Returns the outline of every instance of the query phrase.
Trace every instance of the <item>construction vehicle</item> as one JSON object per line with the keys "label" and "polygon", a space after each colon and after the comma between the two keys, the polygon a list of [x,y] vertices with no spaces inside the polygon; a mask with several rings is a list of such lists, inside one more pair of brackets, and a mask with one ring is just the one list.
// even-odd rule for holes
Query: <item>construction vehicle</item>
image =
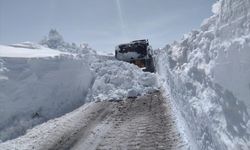
{"label": "construction vehicle", "polygon": [[129,43],[123,44],[118,45],[115,50],[115,57],[116,59],[134,64],[141,68],[143,68],[143,71],[152,72],[154,72],[155,71],[153,59],[152,54],[152,48],[149,44],[148,40],[144,39],[142,40],[136,40]]}

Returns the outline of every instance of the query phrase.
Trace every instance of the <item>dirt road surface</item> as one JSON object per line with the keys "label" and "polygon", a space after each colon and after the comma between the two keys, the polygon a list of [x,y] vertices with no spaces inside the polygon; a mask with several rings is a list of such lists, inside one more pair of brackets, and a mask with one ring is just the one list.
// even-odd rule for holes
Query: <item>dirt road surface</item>
{"label": "dirt road surface", "polygon": [[169,105],[165,101],[160,92],[156,92],[137,98],[129,98],[123,101],[108,101],[98,102],[91,106],[92,107],[86,116],[89,116],[81,130],[76,130],[73,134],[66,135],[57,142],[51,149],[56,150],[107,150],[112,149],[116,150],[145,149],[152,150],[157,149],[161,150],[174,149],[181,149],[183,146],[178,132],[176,132],[175,123],[172,118],[169,111]]}

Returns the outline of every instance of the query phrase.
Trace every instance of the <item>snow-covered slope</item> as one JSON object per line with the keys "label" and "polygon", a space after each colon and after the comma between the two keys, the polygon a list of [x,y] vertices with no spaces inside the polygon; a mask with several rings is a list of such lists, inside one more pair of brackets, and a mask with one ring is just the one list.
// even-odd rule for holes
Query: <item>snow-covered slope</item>
{"label": "snow-covered slope", "polygon": [[155,56],[157,63],[157,70],[162,79],[159,81],[163,84],[166,91],[171,96],[173,104],[176,108],[179,120],[181,120],[185,123],[184,130],[185,136],[189,141],[191,149],[199,149],[203,150],[212,149],[223,149],[238,150],[250,148],[250,119],[249,115],[250,105],[250,90],[249,86],[250,80],[250,0],[219,0],[213,7],[214,15],[203,22],[200,30],[195,30],[184,36],[183,40],[166,46],[164,49],[160,49],[155,52]]}

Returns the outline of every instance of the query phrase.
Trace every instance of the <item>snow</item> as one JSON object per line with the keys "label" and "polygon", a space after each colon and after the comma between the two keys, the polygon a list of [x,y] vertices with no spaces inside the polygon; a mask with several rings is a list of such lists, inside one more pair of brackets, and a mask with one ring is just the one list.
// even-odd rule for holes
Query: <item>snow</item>
{"label": "snow", "polygon": [[91,53],[92,54],[96,54],[96,51],[89,47],[88,44],[84,43],[78,45],[75,43],[69,43],[64,41],[63,37],[57,30],[53,29],[52,28],[49,32],[48,36],[47,36],[42,40],[38,43],[44,46],[52,49],[56,49],[63,52],[68,52],[76,54],[87,54]]}
{"label": "snow", "polygon": [[88,65],[88,63],[75,56],[68,53],[50,49],[34,43],[26,42],[25,43],[15,44],[8,46],[4,46],[0,45],[0,126],[0,140],[3,141],[15,138],[25,133],[26,130],[36,125],[51,119],[62,115],[75,109],[85,103],[85,99],[93,79],[93,75]]}
{"label": "snow", "polygon": [[110,56],[114,57],[114,53],[107,51],[109,52],[105,51],[102,51],[100,50],[96,52],[98,55],[103,56],[109,56],[112,57]]}
{"label": "snow", "polygon": [[[84,54],[74,54],[66,53],[44,47],[38,44],[30,43],[25,43],[17,44],[10,46],[2,46],[0,47],[9,50],[0,56],[0,123],[0,140],[5,143],[6,140],[10,140],[10,143],[15,142],[15,138],[25,134],[29,134],[29,130],[35,126],[54,118],[62,116],[66,113],[70,112],[79,107],[87,102],[109,100],[120,100],[130,96],[132,91],[133,96],[138,96],[152,91],[158,88],[156,82],[156,75],[144,72],[136,66],[128,63],[115,60],[114,56],[105,56],[97,55],[91,51]],[[38,136],[34,140],[41,140]],[[51,125],[48,125],[48,129],[51,129]],[[55,57],[52,52],[55,52]],[[11,147],[15,145],[8,145]],[[59,55],[63,53],[65,55]]]}
{"label": "snow", "polygon": [[250,119],[249,115],[250,111],[250,94],[249,90],[250,76],[249,68],[250,48],[250,21],[250,5],[249,0],[219,0],[213,7],[214,15],[203,22],[201,26],[201,30],[195,30],[185,35],[181,41],[168,45],[164,48],[155,51],[156,69],[160,77],[159,83],[169,96],[173,105],[177,111],[176,116],[179,121],[179,127],[182,132],[183,136],[188,142],[190,149],[198,149],[205,150],[212,149],[247,150],[250,146],[250,127],[249,125]]}
{"label": "snow", "polygon": [[26,58],[43,57],[53,57],[58,56],[66,53],[59,52],[61,51],[54,50],[40,46],[31,45],[27,45],[27,43],[23,43],[25,44],[19,44],[8,46],[0,45],[0,57],[11,57]]}
{"label": "snow", "polygon": [[140,55],[142,55],[136,52],[119,53],[118,51],[117,56],[117,58],[120,60],[128,61],[128,62],[134,59],[139,58]]}
{"label": "snow", "polygon": [[94,100],[119,100],[127,97],[130,96],[132,90],[133,91],[133,95],[139,96],[140,95],[146,94],[148,92],[153,91],[158,88],[158,86],[156,82],[156,78],[155,74],[144,72],[139,68],[135,65],[120,61],[114,60],[105,59],[101,59],[91,64],[92,67],[91,67],[94,71],[96,75],[95,81],[89,94],[89,99]]}
{"label": "snow", "polygon": [[[50,148],[54,145],[58,143],[55,143],[60,140],[66,134],[72,134],[76,131],[82,128],[88,121],[90,116],[86,117],[85,116],[85,115],[89,115],[89,113],[87,113],[92,111],[88,108],[93,104],[91,103],[87,104],[86,104],[70,113],[67,114],[59,118],[54,119],[47,122],[43,124],[37,126],[32,129],[28,130],[26,135],[20,137],[14,140],[11,140],[0,144],[0,149],[3,150],[11,150],[16,149],[20,150],[39,149],[43,149]],[[78,118],[83,118],[81,119]]]}
{"label": "snow", "polygon": [[221,1],[217,1],[212,7],[212,11],[215,15],[216,14],[220,13],[221,7]]}
{"label": "snow", "polygon": [[[188,149],[211,150],[215,149],[222,150],[248,150],[250,146],[250,94],[249,90],[250,80],[250,50],[250,0],[220,0],[214,4],[212,10],[214,15],[203,21],[200,30],[194,30],[184,36],[182,40],[171,44],[162,49],[154,50],[154,57],[156,64],[157,75],[143,72],[137,66],[115,60],[110,56],[100,56],[93,52],[84,51],[85,55],[71,56],[59,56],[58,51],[40,47],[28,48],[22,45],[0,47],[0,56],[10,58],[0,58],[0,119],[0,139],[4,141],[25,133],[27,129],[46,120],[62,115],[73,110],[87,101],[120,100],[130,96],[138,96],[158,88],[157,82],[165,92],[165,96],[170,100],[177,122],[178,127],[186,144]],[[27,145],[35,147],[52,142],[62,134],[62,130],[70,131],[77,127],[77,116],[89,105],[85,105],[69,114],[40,125],[29,131],[22,137],[0,144],[0,148],[14,148],[25,149]],[[48,47],[53,46],[62,51],[71,52],[77,49],[74,44],[70,45],[64,42],[62,37],[54,30],[52,36],[42,42]],[[32,57],[46,57],[48,56],[58,56],[50,58],[29,58]],[[67,119],[68,116],[76,117],[74,120]],[[41,51],[48,51],[47,56]],[[70,126],[63,126],[70,122]],[[28,55],[23,55],[26,51]]]}

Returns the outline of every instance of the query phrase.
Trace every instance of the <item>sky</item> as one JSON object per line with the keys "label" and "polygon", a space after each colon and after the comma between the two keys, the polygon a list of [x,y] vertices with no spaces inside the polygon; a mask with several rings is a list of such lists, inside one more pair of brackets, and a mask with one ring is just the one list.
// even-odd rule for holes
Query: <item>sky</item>
{"label": "sky", "polygon": [[104,51],[113,52],[116,45],[139,39],[148,39],[153,48],[161,48],[175,40],[180,40],[184,34],[194,29],[198,29],[203,20],[212,15],[211,6],[217,0],[0,0],[0,44],[10,44],[23,42],[25,41],[38,42],[46,36],[50,29],[56,29],[59,33],[63,35],[65,41],[70,42],[74,42],[78,44],[83,43],[88,43],[93,48],[100,51]]}

